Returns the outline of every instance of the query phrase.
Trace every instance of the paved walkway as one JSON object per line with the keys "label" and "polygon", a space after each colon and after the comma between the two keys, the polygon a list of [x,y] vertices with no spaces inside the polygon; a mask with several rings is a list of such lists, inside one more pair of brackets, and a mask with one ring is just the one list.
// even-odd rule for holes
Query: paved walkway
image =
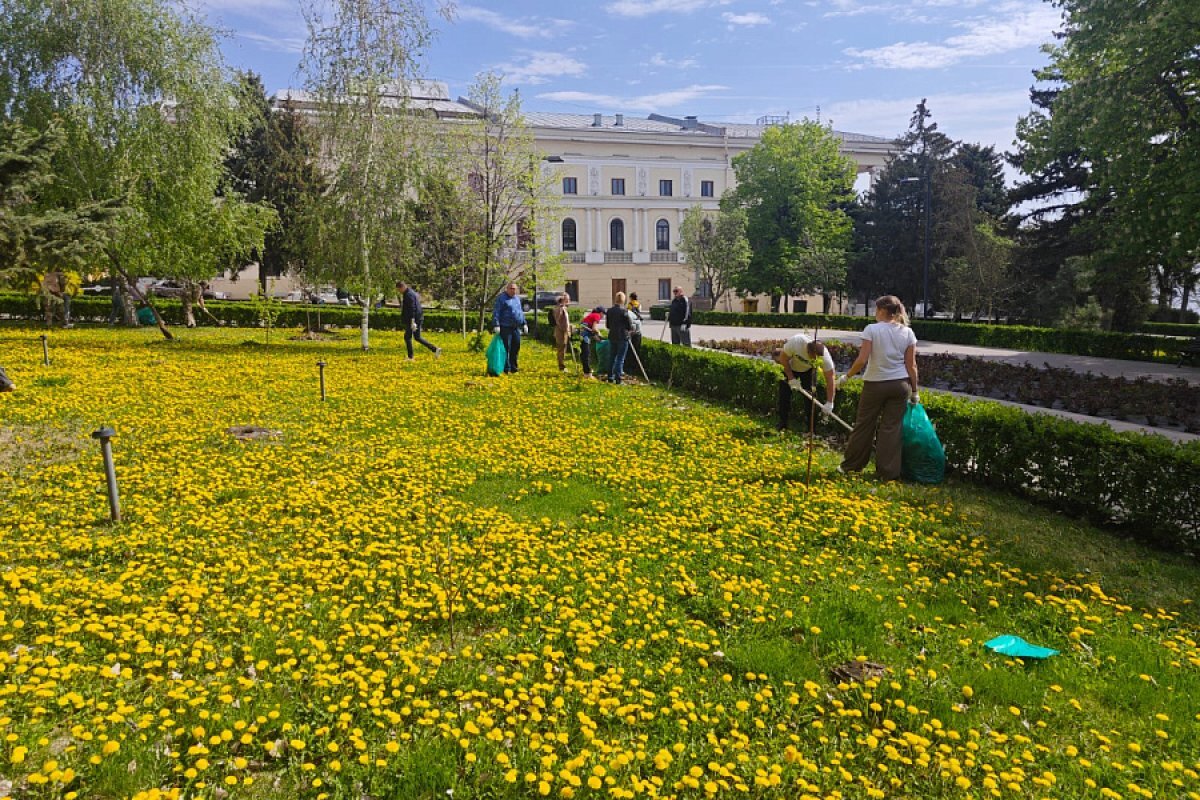
{"label": "paved walkway", "polygon": [[[1028,364],[1040,368],[1047,364],[1057,368],[1067,368],[1083,373],[1131,379],[1147,377],[1155,380],[1184,379],[1194,386],[1200,386],[1200,367],[1181,367],[1155,363],[981,347],[933,342],[918,342],[918,352],[925,354],[953,354],[1018,365]],[[1161,435],[1178,442],[1200,440],[1200,436],[1183,432],[1088,416],[1075,413],[1002,401],[990,400],[1023,409],[1031,413],[1046,413],[1081,422],[1104,424],[1118,431],[1132,431]],[[787,328],[767,328],[697,325],[692,327],[692,341],[711,340],[716,341],[746,339],[755,341],[787,338],[797,331]],[[856,345],[861,341],[860,331],[842,331],[820,330],[820,339],[837,340]],[[669,340],[669,332],[664,331],[665,323],[647,319],[643,324],[643,334],[646,338]]]}

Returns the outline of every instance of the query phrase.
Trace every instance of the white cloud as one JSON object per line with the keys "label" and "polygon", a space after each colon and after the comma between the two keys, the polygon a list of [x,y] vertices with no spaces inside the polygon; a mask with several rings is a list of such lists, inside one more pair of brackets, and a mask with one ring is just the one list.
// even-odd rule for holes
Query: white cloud
{"label": "white cloud", "polygon": [[540,99],[556,102],[586,104],[605,109],[659,111],[679,108],[696,100],[711,96],[714,92],[725,91],[728,87],[720,85],[691,85],[680,89],[629,97],[622,97],[614,95],[574,91],[549,92],[536,95]]}
{"label": "white cloud", "polygon": [[605,7],[609,12],[618,16],[633,17],[643,17],[659,13],[667,13],[671,14],[688,13],[705,8],[721,5],[728,5],[732,0],[616,0]]}
{"label": "white cloud", "polygon": [[551,38],[570,28],[572,23],[566,20],[533,18],[525,18],[519,19],[505,16],[492,10],[469,5],[456,6],[455,15],[460,20],[479,23],[508,34],[522,38]]}
{"label": "white cloud", "polygon": [[246,31],[240,31],[235,36],[259,44],[264,49],[277,52],[290,53],[300,53],[304,50],[305,40],[301,38],[280,36],[272,36]]}
{"label": "white cloud", "polygon": [[697,59],[689,57],[676,60],[669,59],[661,53],[656,53],[643,65],[655,67],[680,70],[694,68],[700,65]]}
{"label": "white cloud", "polygon": [[932,69],[948,67],[970,58],[1000,54],[1024,48],[1036,47],[1050,40],[1061,23],[1060,12],[1039,3],[1033,7],[1023,3],[1008,3],[997,8],[997,16],[964,21],[956,24],[965,32],[948,38],[942,43],[920,42],[901,42],[877,48],[865,49],[851,48],[844,50],[846,54],[859,59],[869,66],[888,69]]}
{"label": "white cloud", "polygon": [[721,17],[728,23],[731,28],[735,26],[744,26],[748,27],[768,24],[770,21],[768,17],[758,12],[750,12],[742,14],[736,14],[728,12],[724,12]]}
{"label": "white cloud", "polygon": [[540,84],[548,82],[552,77],[578,77],[586,74],[587,68],[585,64],[563,53],[540,51],[527,51],[522,53],[520,63],[499,64],[495,68],[511,83]]}

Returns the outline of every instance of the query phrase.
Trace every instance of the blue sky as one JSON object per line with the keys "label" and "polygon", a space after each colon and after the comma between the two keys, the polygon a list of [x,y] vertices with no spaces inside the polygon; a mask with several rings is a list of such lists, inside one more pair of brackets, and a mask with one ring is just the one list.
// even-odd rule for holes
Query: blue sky
{"label": "blue sky", "polygon": [[[916,102],[926,96],[941,130],[951,137],[1011,149],[1015,122],[1027,109],[1033,70],[1047,63],[1040,49],[1060,26],[1060,13],[1043,0],[568,0],[475,0],[459,3],[451,23],[431,13],[438,33],[424,59],[426,77],[449,83],[452,96],[465,95],[476,73],[490,69],[504,73],[508,87],[519,88],[526,110],[645,115],[653,111],[720,121],[751,122],[763,115],[818,116],[841,130],[891,137],[904,131]],[[306,31],[296,0],[194,0],[210,22],[228,32],[223,47],[230,64],[262,73],[268,91],[301,85],[295,72]]]}

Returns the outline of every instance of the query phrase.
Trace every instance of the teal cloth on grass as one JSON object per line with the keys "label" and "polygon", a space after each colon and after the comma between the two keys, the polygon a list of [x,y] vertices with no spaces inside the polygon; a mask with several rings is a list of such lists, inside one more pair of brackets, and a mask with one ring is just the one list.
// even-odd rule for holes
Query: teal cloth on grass
{"label": "teal cloth on grass", "polygon": [[1044,659],[1058,654],[1059,651],[1052,649],[1030,644],[1020,637],[1013,635],[1001,635],[986,642],[985,646],[997,653],[1020,658]]}

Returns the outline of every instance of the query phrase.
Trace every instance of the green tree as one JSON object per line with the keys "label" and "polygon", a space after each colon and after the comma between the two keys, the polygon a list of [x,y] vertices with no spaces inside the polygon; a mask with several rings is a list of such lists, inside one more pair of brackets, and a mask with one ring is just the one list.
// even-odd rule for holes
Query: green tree
{"label": "green tree", "polygon": [[57,125],[38,133],[14,123],[0,124],[0,286],[28,289],[37,286],[41,274],[51,269],[86,271],[101,257],[124,209],[116,199],[64,208],[49,206],[42,201],[53,181],[53,158],[65,139]]}
{"label": "green tree", "polygon": [[465,183],[451,171],[452,166],[443,160],[430,166],[421,176],[416,194],[408,202],[408,212],[410,240],[405,269],[406,282],[421,289],[430,298],[441,300],[454,298],[465,307],[467,299],[464,288],[478,285],[482,265],[471,257],[474,243],[482,230],[482,224],[465,191]]}
{"label": "green tree", "polygon": [[313,263],[309,271],[361,296],[361,347],[369,350],[369,315],[373,299],[392,288],[405,246],[405,201],[415,184],[414,165],[419,163],[425,124],[409,109],[410,87],[416,79],[419,60],[432,35],[424,4],[416,0],[306,0],[301,4],[309,33],[301,69],[317,109],[316,122],[323,151],[330,154],[322,201],[305,215]]}
{"label": "green tree", "polygon": [[[1017,131],[1023,146],[1009,156],[1009,163],[1025,176],[1008,194],[1013,209],[1007,221],[1016,245],[1012,267],[1015,284],[1014,307],[1020,309],[1023,317],[1044,325],[1055,324],[1067,311],[1087,299],[1075,289],[1077,267],[1099,248],[1098,227],[1094,222],[1106,203],[1105,197],[1092,191],[1091,168],[1075,145],[1068,142],[1051,143],[1048,139],[1050,114],[1059,93],[1057,89],[1034,86],[1030,92],[1033,111],[1018,122]],[[1054,72],[1044,69],[1038,75],[1046,82]]]}
{"label": "green tree", "polygon": [[318,161],[318,143],[312,127],[290,98],[284,100],[278,109],[271,108],[259,75],[244,72],[240,77],[240,98],[252,121],[236,140],[227,162],[234,189],[250,201],[268,203],[275,209],[278,223],[267,232],[262,251],[259,255],[261,290],[267,292],[267,279],[290,273],[307,274],[309,261],[304,224],[306,211],[318,205],[325,185]]}
{"label": "green tree", "polygon": [[1025,163],[1033,170],[1043,170],[1064,152],[1077,152],[1090,171],[1088,191],[1106,199],[1095,233],[1100,248],[1093,258],[1097,295],[1102,307],[1112,312],[1113,327],[1128,330],[1144,316],[1153,273],[1161,270],[1160,293],[1193,278],[1200,255],[1200,104],[1200,55],[1195,32],[1200,29],[1200,6],[1192,0],[1147,0],[1133,4],[1122,0],[1054,0],[1064,13],[1064,28],[1059,45],[1048,49],[1050,68],[1037,75],[1058,91],[1049,111],[1027,119],[1018,131]]}
{"label": "green tree", "polygon": [[830,127],[806,119],[799,123],[768,128],[753,149],[737,156],[732,160],[738,185],[722,199],[722,209],[743,209],[747,216],[747,236],[753,253],[736,289],[767,293],[774,297],[828,291],[828,276],[823,268],[829,254],[846,252],[852,243],[852,222],[845,208],[852,200],[856,168],[853,160],[839,152],[839,141]]}
{"label": "green tree", "polygon": [[680,227],[680,247],[686,254],[688,263],[695,269],[698,285],[708,285],[715,308],[723,297],[736,285],[751,259],[751,249],[746,235],[747,217],[744,209],[736,208],[710,213],[697,204],[688,210]]}
{"label": "green tree", "polygon": [[978,211],[979,220],[966,240],[965,254],[948,258],[944,285],[943,303],[957,316],[969,315],[976,321],[981,315],[991,321],[997,315],[1000,305],[1012,288],[1009,266],[1011,261],[1012,242],[998,230],[997,224]]}
{"label": "green tree", "polygon": [[269,208],[247,203],[228,187],[223,161],[231,140],[245,122],[231,79],[221,60],[213,31],[170,0],[82,0],[68,3],[51,0],[2,0],[0,7],[0,110],[35,130],[59,124],[66,140],[53,159],[55,180],[44,201],[64,207],[122,198],[128,207],[106,249],[108,270],[132,283],[131,274],[155,274],[194,282],[213,276],[221,260],[262,247],[263,234],[274,218]]}

